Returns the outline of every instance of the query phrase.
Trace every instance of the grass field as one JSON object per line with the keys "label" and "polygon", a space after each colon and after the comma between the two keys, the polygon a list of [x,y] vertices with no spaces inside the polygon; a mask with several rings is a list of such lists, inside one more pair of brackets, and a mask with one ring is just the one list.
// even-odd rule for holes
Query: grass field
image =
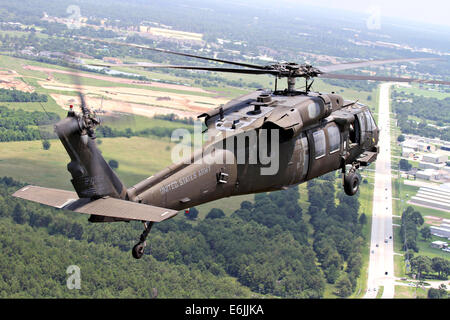
{"label": "grass field", "polygon": [[404,256],[396,254],[394,256],[394,275],[397,277],[401,278],[406,277],[405,268]]}
{"label": "grass field", "polygon": [[400,285],[396,285],[395,288],[394,298],[404,299],[419,298],[426,298],[427,296],[427,290],[425,289],[407,286]]}
{"label": "grass field", "polygon": [[360,202],[360,213],[364,213],[367,218],[367,222],[364,226],[362,232],[364,239],[364,243],[365,245],[362,251],[362,263],[361,274],[358,279],[356,287],[355,292],[351,297],[358,298],[362,298],[365,294],[367,287],[367,283],[368,271],[370,256],[370,243],[371,231],[372,219],[373,197],[373,191],[374,177],[366,177],[368,184],[360,184],[360,194],[359,198]]}
{"label": "grass field", "polygon": [[[0,159],[0,176],[11,176],[22,181],[47,187],[66,188],[71,189],[70,175],[65,166],[70,160],[59,140],[50,140],[51,144],[50,150],[43,151],[41,141],[13,142],[0,143],[1,154]],[[102,143],[99,147],[106,160],[114,159],[119,162],[118,175],[128,187],[162,169],[170,163],[170,151],[165,148],[171,143],[164,139],[134,137],[130,138],[101,138]]]}
{"label": "grass field", "polygon": [[[73,190],[70,180],[71,176],[65,167],[70,160],[59,140],[50,140],[51,144],[50,150],[43,150],[41,141],[11,142],[0,143],[0,176],[8,176],[24,182],[45,187],[59,188]],[[119,167],[116,171],[120,179],[129,187],[159,171],[171,163],[171,148],[174,144],[167,139],[135,137],[129,138],[101,138],[102,143],[99,147],[106,161],[113,159],[119,161]],[[240,207],[240,203],[245,200],[254,201],[254,195],[246,195],[242,196],[226,198],[196,207],[199,211],[199,217],[203,218],[212,208],[219,208],[229,215]]]}
{"label": "grass field", "polygon": [[415,85],[411,87],[397,87],[396,86],[395,91],[399,92],[403,92],[407,94],[413,94],[418,95],[429,98],[433,98],[444,99],[450,96],[450,93],[446,92],[437,91],[433,89],[431,90],[428,88],[421,88]]}

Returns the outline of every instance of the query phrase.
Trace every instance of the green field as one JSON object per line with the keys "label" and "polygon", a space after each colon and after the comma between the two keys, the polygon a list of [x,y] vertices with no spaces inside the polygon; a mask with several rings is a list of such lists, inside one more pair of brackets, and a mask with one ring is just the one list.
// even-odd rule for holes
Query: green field
{"label": "green field", "polygon": [[395,287],[395,291],[394,298],[404,299],[419,298],[426,298],[427,296],[427,290],[425,289],[407,286],[400,285],[396,285]]}
{"label": "green field", "polygon": [[433,88],[427,88],[425,87],[421,88],[416,85],[411,86],[413,87],[397,87],[396,86],[395,91],[399,92],[403,92],[407,94],[413,94],[431,98],[445,99],[445,98],[449,97],[449,93],[438,91],[437,91]]}
{"label": "green field", "polygon": [[[59,140],[50,140],[51,144],[50,150],[43,150],[41,141],[11,142],[0,143],[0,176],[8,176],[24,182],[45,187],[61,188],[69,190],[73,189],[70,181],[71,177],[65,166],[70,160]],[[174,144],[167,139],[155,138],[132,137],[130,138],[101,138],[102,143],[99,147],[106,161],[113,159],[119,161],[119,167],[116,172],[125,185],[129,187],[161,170],[171,163],[171,148]],[[239,208],[243,200],[253,201],[254,195],[241,196],[226,198],[196,207],[199,211],[199,217],[202,218],[214,207],[222,209],[226,214],[230,214]]]}
{"label": "green field", "polygon": [[[65,188],[71,188],[70,175],[66,168],[69,158],[59,140],[51,140],[51,150],[43,151],[41,141],[13,142],[0,143],[1,154],[0,159],[0,176],[11,176],[19,180],[48,187]],[[119,162],[118,174],[125,184],[130,186],[162,169],[170,163],[170,151],[165,148],[171,144],[168,140],[152,138],[133,137],[131,138],[101,138],[102,143],[99,147],[106,160],[114,159]]]}

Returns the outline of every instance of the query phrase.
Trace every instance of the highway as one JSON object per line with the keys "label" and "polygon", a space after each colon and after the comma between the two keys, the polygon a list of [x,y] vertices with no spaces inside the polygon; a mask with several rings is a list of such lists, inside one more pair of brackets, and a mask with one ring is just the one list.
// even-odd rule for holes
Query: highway
{"label": "highway", "polygon": [[391,159],[390,136],[390,107],[389,90],[392,83],[385,83],[380,85],[380,89],[378,119],[378,126],[381,130],[379,140],[380,151],[376,163],[373,200],[372,223],[370,247],[370,256],[368,274],[368,284],[366,293],[364,298],[376,298],[381,286],[383,286],[383,291],[382,298],[394,298],[394,273],[393,240],[392,211]]}

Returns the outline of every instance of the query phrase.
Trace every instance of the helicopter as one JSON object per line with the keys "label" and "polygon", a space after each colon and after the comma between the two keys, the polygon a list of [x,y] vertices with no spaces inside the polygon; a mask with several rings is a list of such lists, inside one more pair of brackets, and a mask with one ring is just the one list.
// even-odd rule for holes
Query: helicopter
{"label": "helicopter", "polygon": [[[70,158],[67,168],[71,175],[75,192],[29,185],[15,192],[13,196],[62,209],[90,215],[89,222],[141,221],[145,226],[137,244],[132,248],[132,256],[137,259],[143,256],[147,237],[154,224],[174,217],[181,210],[226,197],[281,190],[291,187],[337,170],[341,170],[343,187],[346,194],[352,196],[358,191],[360,182],[358,170],[375,162],[380,149],[378,145],[379,129],[368,106],[353,100],[346,100],[340,94],[313,92],[311,88],[315,78],[409,82],[450,85],[448,81],[332,73],[342,70],[399,62],[433,60],[437,58],[411,58],[359,61],[316,67],[310,65],[285,62],[268,65],[260,65],[207,57],[128,43],[82,37],[77,37],[85,40],[125,46],[194,58],[231,65],[236,67],[167,65],[144,63],[101,65],[106,67],[121,66],[148,68],[167,68],[275,76],[275,90],[260,89],[231,100],[226,104],[198,115],[198,119],[203,119],[205,137],[202,145],[188,156],[131,187],[127,188],[104,159],[97,147],[95,129],[102,121],[89,109],[80,88],[81,113],[76,113],[71,106],[66,118],[55,124],[55,131]],[[281,90],[277,89],[277,79],[287,78],[287,88]],[[299,77],[305,80],[304,90],[296,89],[296,81]]]}

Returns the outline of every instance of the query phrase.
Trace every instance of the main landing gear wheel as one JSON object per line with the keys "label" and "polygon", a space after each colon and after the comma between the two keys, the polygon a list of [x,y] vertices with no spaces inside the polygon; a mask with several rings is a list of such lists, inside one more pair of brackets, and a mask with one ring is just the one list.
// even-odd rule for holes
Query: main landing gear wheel
{"label": "main landing gear wheel", "polygon": [[352,172],[345,176],[344,181],[344,190],[347,195],[352,196],[356,194],[359,188],[360,180],[359,176],[356,173]]}
{"label": "main landing gear wheel", "polygon": [[146,247],[146,239],[150,231],[153,224],[152,220],[149,222],[144,222],[144,226],[145,228],[143,232],[140,237],[140,241],[132,248],[132,255],[135,259],[139,259],[143,256],[145,247]]}
{"label": "main landing gear wheel", "polygon": [[352,196],[356,194],[359,188],[360,181],[360,177],[357,175],[357,171],[360,167],[360,163],[355,161],[352,165],[351,169],[346,174],[346,168],[344,163],[342,167],[343,180],[343,184],[344,190],[347,195]]}
{"label": "main landing gear wheel", "polygon": [[132,255],[135,259],[139,259],[143,256],[145,247],[146,246],[145,242],[143,243],[138,242],[133,248],[132,251]]}

